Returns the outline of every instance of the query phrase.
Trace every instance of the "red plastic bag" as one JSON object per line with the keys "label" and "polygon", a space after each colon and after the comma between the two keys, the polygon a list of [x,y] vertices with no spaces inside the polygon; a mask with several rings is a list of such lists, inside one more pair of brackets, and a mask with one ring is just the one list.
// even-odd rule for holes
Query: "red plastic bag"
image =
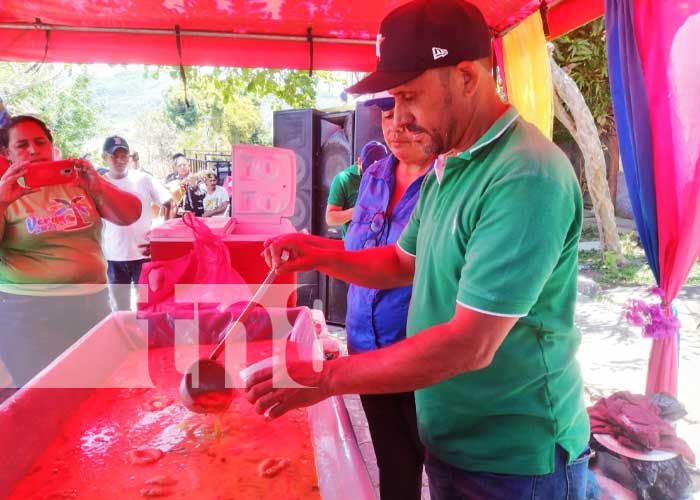
{"label": "red plastic bag", "polygon": [[[147,302],[139,304],[139,311],[176,312],[179,308],[178,303],[189,302],[178,295],[176,303],[176,285],[199,285],[191,290],[196,302],[221,303],[223,310],[233,303],[248,301],[252,295],[240,274],[232,267],[229,250],[220,237],[212,232],[204,222],[190,213],[183,215],[183,222],[192,229],[194,237],[194,247],[188,254],[175,259],[149,262],[143,265],[139,283],[147,286],[148,293]],[[186,293],[187,287],[180,287],[179,291]],[[191,316],[191,305],[185,308]],[[222,287],[218,285],[239,285]]]}

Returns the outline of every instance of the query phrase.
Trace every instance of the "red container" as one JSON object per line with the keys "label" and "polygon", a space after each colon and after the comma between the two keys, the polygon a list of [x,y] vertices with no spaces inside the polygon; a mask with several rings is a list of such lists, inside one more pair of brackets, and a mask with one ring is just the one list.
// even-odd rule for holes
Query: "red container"
{"label": "red container", "polygon": [[[297,231],[287,217],[293,216],[296,193],[296,169],[294,152],[288,149],[248,145],[235,145],[232,149],[232,175],[231,186],[232,202],[231,217],[214,217],[202,219],[215,233],[221,235],[230,252],[232,265],[249,285],[255,288],[267,277],[269,269],[261,255],[264,242],[272,237]],[[151,258],[156,261],[176,258],[186,254],[192,249],[194,239],[190,228],[184,225],[181,219],[171,219],[151,231]],[[287,273],[277,277],[275,284],[296,285],[296,273]],[[296,297],[294,293],[288,300],[278,304],[269,304],[283,307],[294,304]]]}

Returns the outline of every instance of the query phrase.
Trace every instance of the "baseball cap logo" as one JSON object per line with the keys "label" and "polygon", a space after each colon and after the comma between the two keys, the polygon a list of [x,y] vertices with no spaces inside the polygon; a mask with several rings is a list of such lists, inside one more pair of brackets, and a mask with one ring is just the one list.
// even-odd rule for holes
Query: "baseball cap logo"
{"label": "baseball cap logo", "polygon": [[440,48],[436,47],[432,47],[432,51],[433,59],[436,60],[447,56],[449,52],[445,49]]}
{"label": "baseball cap logo", "polygon": [[385,39],[385,38],[381,33],[377,35],[375,48],[376,56],[379,60],[381,57],[381,44]]}

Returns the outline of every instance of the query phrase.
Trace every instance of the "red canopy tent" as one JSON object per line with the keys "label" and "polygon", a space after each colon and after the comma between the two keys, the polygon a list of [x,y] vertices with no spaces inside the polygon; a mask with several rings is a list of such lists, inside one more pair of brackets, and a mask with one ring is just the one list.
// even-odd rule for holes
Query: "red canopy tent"
{"label": "red canopy tent", "polygon": [[[129,63],[174,65],[178,64],[309,69],[372,71],[376,63],[374,42],[381,19],[391,10],[408,0],[163,0],[159,1],[85,0],[3,0],[0,15],[0,60],[88,63]],[[501,33],[544,6],[551,36],[555,37],[603,15],[604,0],[471,0],[481,7],[494,33]],[[181,59],[178,54],[176,31],[180,29]]]}

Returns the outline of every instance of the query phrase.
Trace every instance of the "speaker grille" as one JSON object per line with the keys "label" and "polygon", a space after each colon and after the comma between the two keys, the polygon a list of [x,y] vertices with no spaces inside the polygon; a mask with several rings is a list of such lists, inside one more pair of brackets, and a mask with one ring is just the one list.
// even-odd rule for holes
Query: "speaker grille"
{"label": "speaker grille", "polygon": [[353,139],[354,139],[354,157],[359,156],[362,148],[368,141],[378,141],[385,144],[381,123],[381,112],[377,106],[365,106],[361,103],[357,103],[355,115],[355,123]]}
{"label": "speaker grille", "polygon": [[297,230],[313,231],[313,198],[313,168],[315,159],[318,155],[319,133],[317,124],[319,114],[316,110],[306,109],[277,111],[273,115],[273,146],[291,149],[295,152],[296,160],[296,175],[297,183],[295,207],[295,212],[290,220]]}
{"label": "speaker grille", "polygon": [[338,128],[334,133],[330,135],[325,143],[321,147],[319,166],[320,173],[319,177],[318,194],[319,199],[314,208],[317,210],[317,234],[328,237],[340,238],[342,234],[340,226],[327,226],[325,219],[325,213],[331,184],[335,176],[350,165],[353,161],[351,147],[351,142],[346,135],[343,128]]}
{"label": "speaker grille", "polygon": [[[353,162],[354,111],[324,113],[310,109],[276,111],[273,115],[273,146],[291,149],[295,152],[297,167],[297,183],[295,211],[291,221],[297,230],[306,230],[314,234],[340,238],[340,228],[328,228],[325,222],[325,212],[330,185],[335,175]],[[297,274],[298,283],[306,285],[297,291],[297,304],[312,307],[317,299],[324,299],[324,312],[331,315],[335,324],[344,324],[346,305],[346,284],[337,280],[327,281],[325,276],[315,272]]]}

